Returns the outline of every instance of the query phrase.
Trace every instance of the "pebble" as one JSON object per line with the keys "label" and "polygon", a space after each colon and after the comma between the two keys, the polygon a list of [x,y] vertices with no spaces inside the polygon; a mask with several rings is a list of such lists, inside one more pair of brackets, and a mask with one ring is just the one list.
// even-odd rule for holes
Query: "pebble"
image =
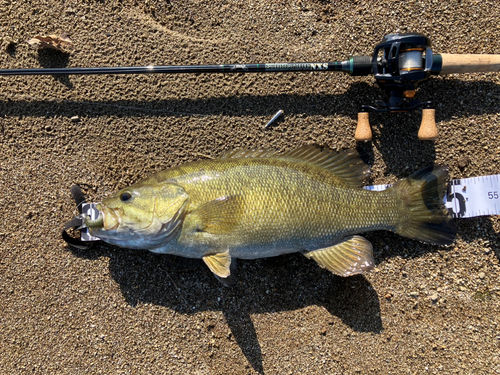
{"label": "pebble", "polygon": [[480,272],[478,275],[478,276],[480,279],[484,279],[486,275],[485,274],[484,272]]}
{"label": "pebble", "polygon": [[436,303],[438,301],[439,297],[437,293],[432,293],[429,298],[433,303]]}
{"label": "pebble", "polygon": [[465,157],[461,157],[458,161],[458,164],[459,168],[463,169],[464,168],[468,165],[469,161],[467,157],[463,156]]}
{"label": "pebble", "polygon": [[418,297],[419,295],[419,293],[415,291],[414,292],[410,292],[409,295],[412,297]]}
{"label": "pebble", "polygon": [[71,121],[77,123],[75,122],[80,122],[80,120],[79,116],[74,116],[70,118]]}

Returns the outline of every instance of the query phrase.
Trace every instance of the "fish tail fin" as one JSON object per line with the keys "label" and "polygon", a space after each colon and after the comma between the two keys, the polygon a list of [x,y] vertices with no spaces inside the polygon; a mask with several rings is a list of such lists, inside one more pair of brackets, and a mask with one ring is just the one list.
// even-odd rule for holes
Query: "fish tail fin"
{"label": "fish tail fin", "polygon": [[403,210],[400,221],[395,229],[396,233],[402,236],[433,244],[442,245],[446,245],[450,244],[454,241],[456,234],[455,222],[446,208],[443,200],[448,176],[447,168],[437,165],[433,165],[420,170],[408,177],[400,180],[393,187],[396,195],[402,200],[403,206]]}

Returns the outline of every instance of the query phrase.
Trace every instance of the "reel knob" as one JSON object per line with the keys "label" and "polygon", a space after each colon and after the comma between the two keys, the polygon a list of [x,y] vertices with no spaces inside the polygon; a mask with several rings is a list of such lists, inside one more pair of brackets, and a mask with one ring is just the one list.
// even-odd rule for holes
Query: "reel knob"
{"label": "reel knob", "polygon": [[370,141],[372,138],[372,132],[369,121],[369,113],[367,112],[359,112],[358,115],[358,122],[357,127],[355,133],[355,140],[359,142],[364,141]]}
{"label": "reel knob", "polygon": [[438,130],[436,126],[435,117],[435,109],[431,108],[427,108],[422,110],[422,120],[420,128],[419,127],[418,138],[421,140],[436,140],[438,136]]}

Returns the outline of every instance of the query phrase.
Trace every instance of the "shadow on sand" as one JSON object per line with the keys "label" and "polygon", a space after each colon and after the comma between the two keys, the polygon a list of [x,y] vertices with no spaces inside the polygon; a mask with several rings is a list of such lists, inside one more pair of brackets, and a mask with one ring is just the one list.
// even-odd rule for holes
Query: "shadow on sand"
{"label": "shadow on sand", "polygon": [[379,300],[377,294],[364,276],[346,278],[337,277],[319,267],[299,254],[251,261],[238,261],[237,283],[230,288],[223,286],[211,273],[201,260],[195,260],[166,255],[157,255],[149,252],[118,249],[104,244],[98,244],[90,250],[85,251],[68,248],[77,256],[90,259],[106,256],[110,258],[110,274],[120,286],[123,296],[130,305],[151,304],[167,307],[183,314],[193,314],[203,311],[222,311],[234,338],[252,367],[259,373],[263,373],[262,357],[261,350],[251,315],[294,310],[314,305],[322,306],[331,314],[339,318],[354,331],[380,333],[382,329]]}
{"label": "shadow on sand", "polygon": [[[323,307],[355,331],[379,333],[382,329],[379,298],[365,277],[340,278],[332,275],[298,254],[252,261],[240,261],[238,265],[238,282],[231,288],[222,287],[200,260],[190,260],[171,256],[157,255],[144,251],[122,250],[98,243],[91,251],[71,250],[76,256],[91,259],[103,256],[109,257],[111,275],[119,284],[124,297],[131,306],[148,303],[166,307],[183,314],[192,314],[204,311],[222,311],[237,343],[253,368],[263,374],[262,355],[251,315],[265,313],[294,310],[314,305]],[[287,114],[317,115],[330,116],[339,114],[355,118],[360,104],[371,104],[383,94],[365,83],[353,84],[350,90],[342,95],[300,96],[296,95],[252,96],[221,98],[139,101],[85,102],[65,101],[65,105],[52,101],[0,101],[0,111],[6,116],[72,116],[76,113],[85,113],[88,117],[107,116],[154,116],[158,117],[181,116],[191,113],[202,115],[267,116],[275,112],[277,103]],[[435,162],[435,150],[433,142],[419,142],[416,136],[420,120],[419,115],[405,114],[386,115],[376,114],[371,118],[376,135],[371,143],[358,144],[358,149],[367,163],[373,161],[375,148],[379,149],[391,173],[403,177],[412,173],[401,166],[422,167]],[[453,116],[464,116],[498,112],[500,86],[486,82],[464,82],[452,79],[434,81],[419,92],[419,97],[439,102],[436,121],[448,120]],[[438,97],[443,92],[487,92],[498,98],[487,105],[464,107],[473,109],[473,114],[454,111],[460,98],[456,96]],[[412,257],[435,251],[437,247],[418,243],[416,250],[406,255]],[[387,148],[386,136],[404,139],[397,150]],[[382,251],[375,254],[378,261],[393,254],[386,254]],[[478,218],[482,225],[491,227],[490,220]],[[392,238],[394,234],[384,234]]]}

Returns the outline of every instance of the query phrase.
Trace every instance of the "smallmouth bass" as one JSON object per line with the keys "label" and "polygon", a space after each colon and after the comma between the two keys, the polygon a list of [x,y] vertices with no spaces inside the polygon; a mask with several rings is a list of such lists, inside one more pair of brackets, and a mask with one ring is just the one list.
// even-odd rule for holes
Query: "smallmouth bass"
{"label": "smallmouth bass", "polygon": [[357,233],[379,230],[393,231],[402,236],[438,245],[452,244],[456,234],[454,222],[443,203],[447,173],[444,168],[436,165],[425,168],[397,182],[393,187],[381,192],[364,190],[362,184],[368,169],[356,151],[345,151],[337,154],[311,146],[305,146],[280,154],[270,150],[237,150],[223,154],[217,159],[192,162],[160,172],[113,194],[97,206],[100,212],[96,220],[84,219],[91,235],[111,244],[126,248],[144,249],[157,253],[177,255],[192,258],[202,258],[211,271],[222,281],[229,276],[235,259],[254,259],[296,252],[300,252],[334,274],[346,276],[367,272],[374,267],[372,245]]}

